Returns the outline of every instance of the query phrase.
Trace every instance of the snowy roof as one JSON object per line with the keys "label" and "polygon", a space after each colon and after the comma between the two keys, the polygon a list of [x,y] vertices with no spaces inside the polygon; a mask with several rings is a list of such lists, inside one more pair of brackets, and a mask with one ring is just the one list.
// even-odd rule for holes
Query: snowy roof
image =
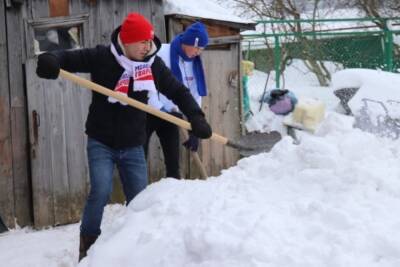
{"label": "snowy roof", "polygon": [[234,10],[231,8],[222,7],[217,3],[213,1],[209,0],[164,0],[164,15],[182,15],[201,18],[230,22],[245,24],[255,24],[255,21],[245,19],[241,18],[234,14]]}

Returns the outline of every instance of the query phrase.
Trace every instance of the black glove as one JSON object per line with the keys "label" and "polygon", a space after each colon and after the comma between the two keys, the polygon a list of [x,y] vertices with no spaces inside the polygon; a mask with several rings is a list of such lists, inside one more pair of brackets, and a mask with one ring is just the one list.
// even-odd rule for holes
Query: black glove
{"label": "black glove", "polygon": [[191,117],[190,121],[192,129],[192,134],[197,137],[199,138],[206,139],[210,137],[211,137],[212,133],[211,127],[210,126],[205,119],[203,115],[198,114]]}
{"label": "black glove", "polygon": [[60,65],[58,60],[56,56],[50,53],[45,53],[38,56],[38,59],[36,72],[39,77],[47,79],[57,79],[58,76],[60,71]]}
{"label": "black glove", "polygon": [[199,144],[199,139],[190,132],[189,134],[189,138],[183,143],[183,147],[184,145],[188,150],[196,152],[198,150]]}

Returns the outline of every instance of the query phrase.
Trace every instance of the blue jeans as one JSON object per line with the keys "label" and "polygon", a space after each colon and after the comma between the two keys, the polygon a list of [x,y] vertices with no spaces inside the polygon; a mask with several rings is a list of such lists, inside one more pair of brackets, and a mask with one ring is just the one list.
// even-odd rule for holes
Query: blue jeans
{"label": "blue jeans", "polygon": [[140,192],[146,187],[148,182],[147,173],[147,167],[143,147],[139,146],[123,149],[113,149],[91,138],[88,138],[87,150],[90,178],[90,191],[86,203],[83,214],[81,226],[81,235],[96,236],[101,233],[100,227],[103,214],[104,208],[108,201],[112,191],[113,183],[113,173],[115,164],[118,169],[124,193],[126,198],[127,204]]}

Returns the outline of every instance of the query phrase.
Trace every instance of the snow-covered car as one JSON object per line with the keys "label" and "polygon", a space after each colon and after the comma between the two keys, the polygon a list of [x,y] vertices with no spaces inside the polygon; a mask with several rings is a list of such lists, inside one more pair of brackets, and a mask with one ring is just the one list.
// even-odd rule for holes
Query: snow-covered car
{"label": "snow-covered car", "polygon": [[361,129],[383,137],[387,137],[397,139],[400,137],[400,74],[392,73],[381,71],[362,69],[348,69],[335,73],[332,80],[332,84],[334,88],[334,94],[340,99],[338,111],[347,115],[351,115],[355,117],[355,121],[354,126]]}

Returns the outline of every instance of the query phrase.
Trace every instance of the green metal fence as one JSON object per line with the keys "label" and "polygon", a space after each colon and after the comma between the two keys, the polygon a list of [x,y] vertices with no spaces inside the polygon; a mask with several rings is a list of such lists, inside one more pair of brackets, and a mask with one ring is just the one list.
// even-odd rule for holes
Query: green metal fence
{"label": "green metal fence", "polygon": [[[347,19],[319,19],[277,20],[258,21],[258,24],[263,24],[266,30],[262,33],[252,34],[243,34],[243,46],[245,50],[245,58],[255,62],[256,68],[268,72],[274,70],[275,74],[276,87],[280,89],[280,78],[287,64],[292,59],[299,59],[308,60],[314,64],[317,72],[319,62],[330,61],[340,64],[344,68],[360,68],[381,69],[393,72],[397,72],[400,67],[400,39],[400,27],[400,18],[349,18]],[[260,41],[266,45],[262,48],[255,49],[255,44]],[[326,79],[330,78],[328,73]],[[353,23],[358,25],[348,25]],[[290,29],[284,31],[281,29]]]}

